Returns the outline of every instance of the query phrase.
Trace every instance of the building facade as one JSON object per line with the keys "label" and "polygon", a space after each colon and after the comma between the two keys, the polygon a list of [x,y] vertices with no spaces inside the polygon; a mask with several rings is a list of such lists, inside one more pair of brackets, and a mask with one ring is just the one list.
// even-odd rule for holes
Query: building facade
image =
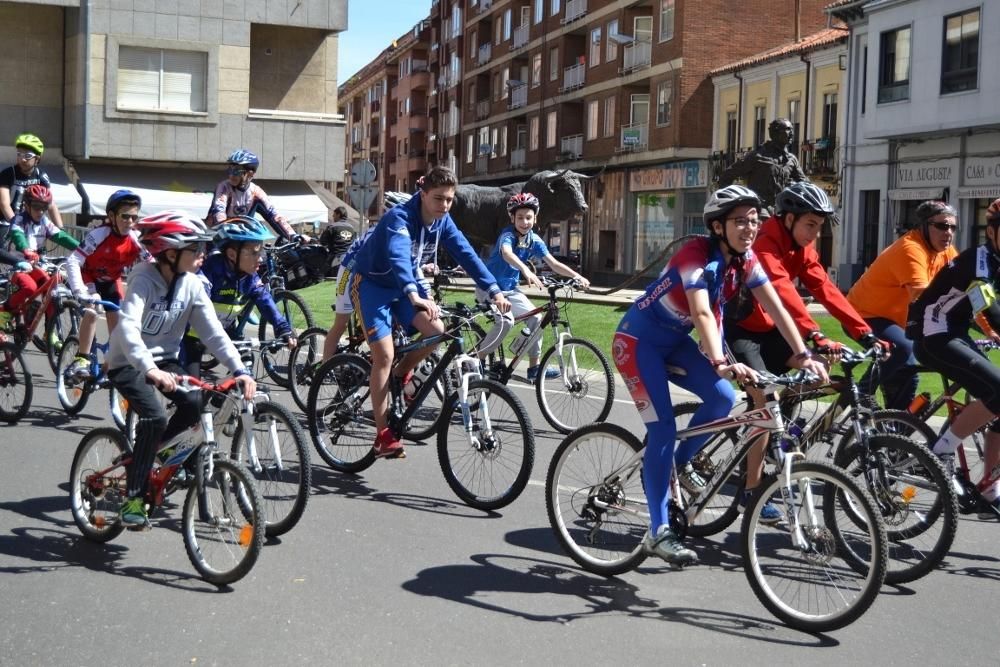
{"label": "building facade", "polygon": [[1000,62],[1000,8],[994,3],[947,0],[841,1],[830,6],[830,13],[850,26],[847,110],[843,178],[843,210],[841,287],[849,285],[882,249],[910,225],[916,205],[927,199],[943,199],[959,209],[960,229],[955,243],[961,249],[984,239],[985,207],[1000,194],[1000,81],[988,73],[987,64]]}

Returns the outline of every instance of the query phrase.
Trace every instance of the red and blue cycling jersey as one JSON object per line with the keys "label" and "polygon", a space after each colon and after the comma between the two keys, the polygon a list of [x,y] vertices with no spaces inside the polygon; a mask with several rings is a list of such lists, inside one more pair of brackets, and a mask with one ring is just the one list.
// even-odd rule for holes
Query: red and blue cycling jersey
{"label": "red and blue cycling jersey", "polygon": [[246,216],[253,217],[255,213],[260,213],[282,239],[292,239],[296,234],[284,217],[279,214],[262,188],[252,182],[243,190],[231,185],[227,179],[217,185],[208,216],[208,225],[213,226],[222,222],[228,218],[239,216]]}

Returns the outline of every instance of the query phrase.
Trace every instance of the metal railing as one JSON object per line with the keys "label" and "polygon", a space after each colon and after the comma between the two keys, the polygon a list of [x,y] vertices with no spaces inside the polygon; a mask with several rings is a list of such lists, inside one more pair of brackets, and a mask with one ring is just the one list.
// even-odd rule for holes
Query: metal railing
{"label": "metal railing", "polygon": [[529,40],[529,24],[524,24],[514,29],[512,39],[512,49],[518,49],[527,45]]}
{"label": "metal railing", "polygon": [[565,16],[561,21],[562,25],[580,18],[587,13],[587,0],[570,0],[566,3]]}
{"label": "metal railing", "polygon": [[526,163],[526,148],[513,148],[510,153],[510,168],[515,169],[524,166]]}
{"label": "metal railing", "polygon": [[510,94],[509,98],[508,109],[514,109],[526,106],[527,102],[528,88],[528,84],[524,83],[510,89]]}
{"label": "metal railing", "polygon": [[643,122],[639,123],[632,123],[621,126],[621,140],[618,148],[618,152],[625,152],[645,150],[648,146],[648,123]]}
{"label": "metal railing", "polygon": [[651,42],[647,41],[635,41],[624,46],[623,51],[623,60],[622,73],[627,73],[632,71],[650,66],[651,62]]}
{"label": "metal railing", "polygon": [[577,134],[561,137],[561,151],[560,156],[564,159],[576,159],[582,156],[583,152],[583,134]]}
{"label": "metal railing", "polygon": [[491,109],[491,101],[488,99],[477,101],[476,106],[476,119],[481,120],[489,117]]}
{"label": "metal railing", "polygon": [[488,168],[488,163],[489,157],[484,155],[476,156],[475,163],[475,172],[478,174],[482,174],[487,172]]}
{"label": "metal railing", "polygon": [[803,171],[807,176],[821,176],[825,175],[832,176],[839,173],[839,155],[838,146],[835,142],[825,138],[821,138],[810,142],[803,142],[800,151],[800,160]]}
{"label": "metal railing", "polygon": [[490,61],[492,53],[492,46],[490,42],[487,42],[479,46],[477,64],[482,67]]}
{"label": "metal railing", "polygon": [[567,91],[582,87],[585,81],[585,72],[586,70],[585,63],[581,63],[565,68],[563,75],[563,84],[559,91]]}

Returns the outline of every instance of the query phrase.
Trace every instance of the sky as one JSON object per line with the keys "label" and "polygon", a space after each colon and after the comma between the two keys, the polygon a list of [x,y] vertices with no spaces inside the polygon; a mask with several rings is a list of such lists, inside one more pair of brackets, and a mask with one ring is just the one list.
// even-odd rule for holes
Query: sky
{"label": "sky", "polygon": [[338,71],[337,80],[340,85],[372,60],[395,39],[411,29],[420,20],[427,17],[430,12],[431,0],[348,0],[348,29],[339,35]]}

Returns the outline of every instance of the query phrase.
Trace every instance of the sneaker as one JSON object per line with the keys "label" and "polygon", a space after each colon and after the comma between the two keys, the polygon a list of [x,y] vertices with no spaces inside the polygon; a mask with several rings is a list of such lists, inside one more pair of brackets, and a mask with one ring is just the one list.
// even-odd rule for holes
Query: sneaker
{"label": "sneaker", "polygon": [[991,501],[984,499],[981,501],[978,513],[978,518],[984,520],[1000,518],[1000,497],[999,497]]}
{"label": "sneaker", "polygon": [[667,526],[662,526],[655,537],[648,531],[642,543],[644,553],[657,556],[670,564],[683,565],[696,563],[698,559],[694,551],[685,547],[673,531]]}
{"label": "sneaker", "polygon": [[954,454],[939,454],[938,457],[945,471],[947,479],[949,479],[955,492],[957,498],[962,498],[965,494],[965,488],[956,474],[956,459]]}
{"label": "sneaker", "polygon": [[678,480],[683,488],[691,494],[696,495],[700,494],[706,487],[706,482],[694,468],[690,461],[682,466],[678,466],[677,473]]}
{"label": "sneaker", "polygon": [[376,458],[406,458],[405,450],[402,445],[394,436],[389,428],[384,428],[379,432],[374,444],[373,448],[375,452]]}
{"label": "sneaker", "polygon": [[142,498],[136,497],[130,497],[125,501],[120,509],[120,516],[122,523],[131,528],[142,528],[149,525],[145,504]]}
{"label": "sneaker", "polygon": [[[778,523],[782,518],[782,513],[770,500],[765,503],[760,512],[760,522],[766,525],[773,525]],[[754,490],[745,490],[740,493],[739,508],[741,512],[745,510],[754,493]]]}
{"label": "sneaker", "polygon": [[[561,372],[558,368],[552,367],[546,367],[544,375],[545,379],[554,379],[561,376]],[[534,366],[527,369],[527,381],[533,381],[539,377],[540,370],[540,366]]]}
{"label": "sneaker", "polygon": [[87,379],[90,375],[90,360],[84,356],[78,356],[66,370],[66,375],[79,380]]}

